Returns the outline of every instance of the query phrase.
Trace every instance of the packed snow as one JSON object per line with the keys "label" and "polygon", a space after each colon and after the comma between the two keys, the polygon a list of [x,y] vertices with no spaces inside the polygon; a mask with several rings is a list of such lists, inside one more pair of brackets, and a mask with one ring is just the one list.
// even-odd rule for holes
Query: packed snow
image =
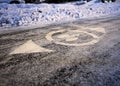
{"label": "packed snow", "polygon": [[76,2],[78,3],[74,3],[56,4],[44,4],[46,3],[40,4],[8,4],[6,3],[0,4],[0,30],[5,30],[9,28],[9,29],[21,27],[25,27],[27,28],[29,27],[34,28],[44,26],[49,24],[58,23],[64,22],[77,20],[89,18],[96,18],[110,16],[119,15],[120,13],[120,2],[108,3],[94,2],[90,3],[80,3]]}

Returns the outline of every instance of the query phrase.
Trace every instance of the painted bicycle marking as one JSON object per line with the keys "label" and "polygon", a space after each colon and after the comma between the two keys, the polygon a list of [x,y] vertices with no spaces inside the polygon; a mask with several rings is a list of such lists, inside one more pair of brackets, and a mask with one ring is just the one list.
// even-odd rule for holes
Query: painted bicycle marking
{"label": "painted bicycle marking", "polygon": [[[51,42],[53,42],[60,45],[71,46],[79,46],[92,45],[98,42],[99,42],[101,36],[99,36],[93,33],[88,32],[87,30],[89,30],[93,32],[96,31],[94,32],[99,32],[104,34],[105,33],[106,33],[104,29],[105,28],[95,28],[81,27],[76,25],[72,27],[74,27],[77,29],[70,29],[72,28],[68,29],[62,29],[61,31],[61,29],[54,31],[49,32],[46,36],[46,39],[50,41]],[[84,41],[87,40],[89,39],[90,36],[92,39],[88,41]],[[80,40],[83,38],[84,38],[84,40]],[[83,41],[84,42],[79,42],[79,41]],[[88,35],[89,37],[87,38]]]}
{"label": "painted bicycle marking", "polygon": [[[48,41],[53,42],[60,45],[69,46],[81,46],[92,45],[98,42],[99,42],[99,41],[101,37],[102,36],[99,36],[95,34],[88,31],[86,30],[89,30],[93,32],[95,31],[97,32],[104,33],[102,34],[106,33],[104,29],[105,28],[95,28],[81,27],[77,25],[74,25],[72,26],[76,28],[72,29],[74,28],[64,29],[52,29],[55,31],[52,31],[47,34],[45,35],[47,36],[45,36]],[[54,52],[55,50],[48,49],[44,48],[41,46],[35,43],[31,40],[28,40],[27,42],[19,46],[13,51],[10,54],[10,55],[15,54],[30,53],[45,52]]]}

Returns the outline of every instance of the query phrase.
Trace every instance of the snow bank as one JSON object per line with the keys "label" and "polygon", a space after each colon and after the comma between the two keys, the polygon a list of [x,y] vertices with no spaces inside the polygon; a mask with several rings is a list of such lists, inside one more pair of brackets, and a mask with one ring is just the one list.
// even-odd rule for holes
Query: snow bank
{"label": "snow bank", "polygon": [[19,5],[12,4],[14,5],[8,4],[0,4],[0,29],[4,29],[9,28],[25,26],[27,27],[34,26],[38,27],[49,24],[58,22],[62,22],[67,21],[80,19],[87,18],[95,18],[105,16],[111,16],[116,14],[120,14],[120,2],[117,2],[113,3],[103,3],[85,4],[81,5],[71,4],[17,4]]}

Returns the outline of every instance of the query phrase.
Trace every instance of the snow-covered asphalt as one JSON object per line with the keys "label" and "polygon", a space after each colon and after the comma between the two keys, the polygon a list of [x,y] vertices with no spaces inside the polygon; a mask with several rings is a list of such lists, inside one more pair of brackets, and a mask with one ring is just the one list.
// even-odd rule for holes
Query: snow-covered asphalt
{"label": "snow-covered asphalt", "polygon": [[116,17],[88,20],[82,20],[65,24],[54,25],[30,30],[14,32],[9,33],[0,35],[0,85],[3,86],[120,86],[120,17],[118,16],[114,16]]}

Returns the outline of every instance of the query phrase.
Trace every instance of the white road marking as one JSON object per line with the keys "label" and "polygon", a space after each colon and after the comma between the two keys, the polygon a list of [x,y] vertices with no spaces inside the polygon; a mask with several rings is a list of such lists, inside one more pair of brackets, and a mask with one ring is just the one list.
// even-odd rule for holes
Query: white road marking
{"label": "white road marking", "polygon": [[[88,29],[92,31],[98,31],[96,32],[106,33],[104,29],[105,28],[93,28],[83,27],[76,25],[73,25],[74,28],[74,26],[77,28],[75,29],[70,28],[72,29],[56,29],[56,31],[52,31],[50,32],[46,35],[46,39],[50,41],[51,42],[53,42],[57,44],[69,46],[80,46],[91,45],[97,43],[99,40],[101,38],[96,35],[92,33],[87,32],[86,29]],[[36,44],[31,40],[30,40],[25,43],[16,48],[15,50],[10,53],[10,55],[14,54],[29,53],[45,52],[53,52],[54,50],[47,49],[42,47],[41,46]],[[82,43],[84,42],[80,43],[79,43],[75,41],[80,40],[79,37],[81,33],[83,33],[89,36],[93,37],[93,40],[89,41]],[[56,39],[54,37],[53,39],[53,34],[54,36],[57,32],[58,35],[56,35],[57,38],[61,40],[63,41],[54,40]],[[73,43],[68,43],[71,42]],[[64,42],[65,41],[67,42]]]}
{"label": "white road marking", "polygon": [[74,41],[78,39],[77,37],[71,37],[73,38],[65,39],[65,40],[69,42],[70,41]]}
{"label": "white road marking", "polygon": [[[69,46],[80,46],[91,45],[97,43],[99,40],[101,38],[96,35],[92,33],[90,33],[84,30],[89,29],[87,28],[84,29],[82,26],[82,28],[78,27],[81,29],[73,29],[75,30],[71,29],[68,30],[66,29],[54,31],[49,32],[46,36],[46,39],[57,44]],[[76,43],[70,44],[72,43],[66,43],[59,41],[55,40],[53,37],[54,33],[55,35],[56,33],[60,33],[58,36],[57,34],[57,38],[62,38],[60,39],[67,41],[65,42],[74,41],[78,40],[78,38],[80,34],[81,33],[85,33],[85,34],[93,37],[93,40],[92,40],[88,42],[82,43]],[[90,28],[89,30],[95,31],[103,33],[105,33],[105,32],[104,28]],[[67,33],[64,33],[65,32]]]}
{"label": "white road marking", "polygon": [[28,41],[22,45],[21,45],[12,52],[11,51],[10,55],[15,54],[26,53],[30,53],[43,52],[53,52],[53,50],[50,50],[42,47],[36,44],[31,40]]}
{"label": "white road marking", "polygon": [[66,34],[61,34],[56,37],[62,39],[63,39],[67,41],[74,41],[78,39],[79,34],[74,34],[64,33]]}

